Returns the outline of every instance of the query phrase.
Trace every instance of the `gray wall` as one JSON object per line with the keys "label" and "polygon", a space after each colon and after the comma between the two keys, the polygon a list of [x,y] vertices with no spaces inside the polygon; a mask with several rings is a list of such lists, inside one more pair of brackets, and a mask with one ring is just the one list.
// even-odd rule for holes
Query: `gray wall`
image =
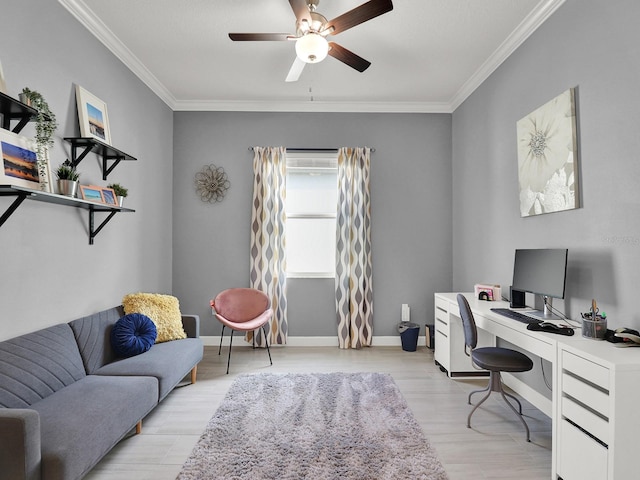
{"label": "gray wall", "polygon": [[[512,274],[514,248],[569,247],[567,300],[553,302],[574,319],[589,308],[591,298],[596,298],[614,328],[625,326],[640,327],[640,314],[635,304],[640,277],[640,195],[638,187],[640,180],[640,137],[637,132],[640,122],[638,82],[640,78],[640,30],[636,27],[640,14],[640,4],[633,0],[617,0],[613,2],[569,0],[538,30],[478,89],[453,113],[453,290],[470,291],[476,282],[494,282],[509,286]],[[579,151],[583,207],[576,210],[526,218],[519,215],[515,122],[570,87],[578,87]]]}
{"label": "gray wall", "polygon": [[[25,85],[42,93],[57,116],[60,124],[50,157],[52,170],[69,157],[69,147],[62,137],[79,135],[73,83],[79,84],[107,103],[113,145],[139,159],[135,162],[122,162],[109,177],[109,182],[116,181],[130,188],[126,204],[137,212],[116,215],[97,237],[93,247],[88,244],[87,211],[26,200],[0,230],[1,267],[0,284],[0,340],[92,313],[119,304],[124,294],[135,291],[172,292],[172,274],[171,270],[173,117],[171,110],[161,101],[64,9],[56,1],[22,0],[18,2],[3,2],[1,10],[0,56],[10,95],[16,97]],[[96,155],[90,154],[80,165],[81,183],[104,185]],[[0,211],[4,212],[13,198],[0,198]],[[35,129],[31,126],[22,131],[24,135],[33,136]],[[105,217],[96,213],[96,222]]]}
{"label": "gray wall", "polygon": [[[394,114],[177,112],[174,117],[174,227],[173,250],[174,294],[180,298],[183,309],[203,316],[203,335],[217,335],[220,328],[212,319],[208,301],[225,288],[248,285],[253,153],[248,150],[249,146],[327,147],[348,146],[375,146],[371,167],[374,312],[374,336],[397,335],[396,326],[400,319],[401,303],[408,303],[411,307],[412,319],[422,325],[433,316],[433,292],[450,289],[452,280],[451,235],[451,116],[446,114]],[[335,303],[333,280],[290,279],[288,288],[290,336],[336,336]],[[231,187],[221,204],[203,203],[194,191],[194,174],[204,166],[211,163],[224,168],[230,179]]]}

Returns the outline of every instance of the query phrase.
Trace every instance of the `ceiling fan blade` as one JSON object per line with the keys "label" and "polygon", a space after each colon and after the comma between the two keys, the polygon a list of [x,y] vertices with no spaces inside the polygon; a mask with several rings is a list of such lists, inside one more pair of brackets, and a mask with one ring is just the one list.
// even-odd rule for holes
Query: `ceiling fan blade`
{"label": "ceiling fan blade", "polygon": [[294,61],[286,78],[285,82],[294,82],[298,80],[305,66],[305,62],[301,60],[296,56]]}
{"label": "ceiling fan blade", "polygon": [[298,21],[299,22],[306,20],[309,25],[310,25],[312,21],[309,8],[307,4],[306,0],[288,0],[291,6]]}
{"label": "ceiling fan blade", "polygon": [[393,5],[391,0],[371,0],[335,18],[327,23],[325,29],[333,29],[330,34],[335,35],[355,26],[365,22],[390,11],[393,10]]}
{"label": "ceiling fan blade", "polygon": [[234,41],[284,41],[297,38],[294,35],[282,33],[229,33],[229,38]]}
{"label": "ceiling fan blade", "polygon": [[329,48],[328,55],[333,57],[360,72],[364,72],[371,64],[370,62],[357,55],[338,44],[334,42],[329,42]]}

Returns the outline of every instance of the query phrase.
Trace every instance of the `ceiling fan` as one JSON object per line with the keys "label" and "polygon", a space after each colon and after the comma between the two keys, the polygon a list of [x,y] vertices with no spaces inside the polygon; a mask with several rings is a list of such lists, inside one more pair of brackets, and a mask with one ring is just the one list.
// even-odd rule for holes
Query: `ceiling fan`
{"label": "ceiling fan", "polygon": [[390,11],[394,8],[391,0],[371,0],[329,21],[316,10],[320,0],[288,0],[296,17],[296,34],[276,33],[229,33],[230,39],[234,41],[295,41],[296,57],[292,66],[286,78],[287,82],[297,81],[301,74],[306,63],[316,63],[320,62],[329,55],[360,72],[364,72],[372,63],[332,41],[327,40],[328,36],[335,35]]}

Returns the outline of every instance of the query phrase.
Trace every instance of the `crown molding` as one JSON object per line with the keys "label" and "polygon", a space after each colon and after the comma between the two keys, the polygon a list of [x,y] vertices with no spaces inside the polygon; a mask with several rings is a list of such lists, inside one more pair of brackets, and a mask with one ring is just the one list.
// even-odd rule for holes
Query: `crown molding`
{"label": "crown molding", "polygon": [[463,85],[460,89],[450,101],[451,111],[455,111],[501,64],[559,8],[567,0],[541,0],[534,10],[523,20],[505,40],[467,81]]}
{"label": "crown molding", "polygon": [[121,61],[146,85],[162,100],[172,109],[176,101],[174,96],[120,40],[95,14],[82,0],[58,0],[59,3],[68,11],[104,45],[109,50]]}
{"label": "crown molding", "polygon": [[469,79],[462,86],[448,102],[343,102],[297,101],[288,102],[276,101],[190,100],[178,100],[173,95],[91,10],[82,0],[57,0],[67,10],[119,59],[147,86],[174,111],[259,111],[282,112],[351,112],[374,113],[452,113],[541,25],[567,0],[541,0],[534,10],[527,16]]}
{"label": "crown molding", "polygon": [[251,111],[270,112],[347,112],[370,113],[452,113],[449,103],[427,102],[337,102],[315,101],[294,101],[290,102],[274,101],[215,101],[199,100],[185,101],[179,100],[174,103],[173,111],[242,111],[247,112]]}

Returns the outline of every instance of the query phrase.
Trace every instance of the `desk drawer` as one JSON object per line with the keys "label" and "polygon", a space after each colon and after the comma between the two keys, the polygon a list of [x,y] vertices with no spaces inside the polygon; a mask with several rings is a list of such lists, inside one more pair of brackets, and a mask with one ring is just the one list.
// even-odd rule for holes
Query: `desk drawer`
{"label": "desk drawer", "polygon": [[563,419],[559,426],[559,436],[560,440],[557,464],[558,468],[556,473],[564,480],[600,480],[607,479],[608,469],[608,450],[603,446]]}
{"label": "desk drawer", "polygon": [[608,418],[609,416],[610,399],[608,393],[603,391],[584,381],[571,375],[565,371],[562,375],[562,388],[563,396],[568,395],[582,403],[599,414]]}
{"label": "desk drawer", "polygon": [[563,397],[561,411],[563,419],[568,419],[579,426],[604,443],[609,445],[609,421],[602,418],[587,408],[567,397]]}
{"label": "desk drawer", "polygon": [[448,301],[437,296],[435,296],[435,306],[436,310],[440,310],[444,312],[448,313],[449,307],[449,301]]}
{"label": "desk drawer", "polygon": [[563,369],[596,385],[609,392],[610,373],[608,368],[602,366],[566,351],[562,351],[562,363]]}

